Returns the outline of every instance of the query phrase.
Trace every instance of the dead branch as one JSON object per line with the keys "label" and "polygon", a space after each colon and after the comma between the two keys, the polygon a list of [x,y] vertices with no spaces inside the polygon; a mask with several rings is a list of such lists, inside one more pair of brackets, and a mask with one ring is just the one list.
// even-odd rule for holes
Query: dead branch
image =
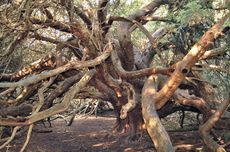
{"label": "dead branch", "polygon": [[83,88],[89,82],[96,72],[96,70],[93,70],[86,72],[86,74],[81,78],[79,82],[74,85],[73,88],[72,88],[68,91],[64,97],[63,101],[59,104],[55,105],[49,109],[45,110],[46,111],[39,112],[33,115],[28,119],[28,121],[26,122],[30,124],[46,118],[58,113],[65,111],[68,109],[70,102],[79,91],[80,93],[81,88]]}
{"label": "dead branch", "polygon": [[[40,110],[44,103],[44,94],[43,94],[46,88],[50,86],[54,81],[56,79],[55,77],[51,77],[49,81],[48,83],[47,81],[46,85],[45,83],[43,87],[38,90],[39,99],[38,103],[34,106],[34,110],[31,115],[31,117],[32,117],[37,114]],[[27,135],[26,140],[23,146],[20,151],[21,152],[23,152],[28,144],[29,143],[32,132],[34,125],[35,124],[30,124]]]}
{"label": "dead branch", "polygon": [[10,98],[6,103],[6,104],[17,105],[21,104],[23,102],[30,97],[35,94],[37,90],[40,85],[40,83],[35,83],[37,84],[33,84],[25,87],[24,88],[21,93],[16,97],[18,98],[11,100]]}
{"label": "dead branch", "polygon": [[26,140],[23,146],[20,150],[20,152],[24,152],[24,151],[30,140],[30,139],[34,125],[35,124],[31,124],[29,127],[27,135]]}
{"label": "dead branch", "polygon": [[54,90],[45,98],[45,105],[44,103],[43,109],[47,109],[51,107],[54,104],[52,104],[54,99],[65,93],[70,87],[78,81],[79,81],[79,80],[83,75],[83,73],[79,73],[74,76],[70,77],[66,79]]}

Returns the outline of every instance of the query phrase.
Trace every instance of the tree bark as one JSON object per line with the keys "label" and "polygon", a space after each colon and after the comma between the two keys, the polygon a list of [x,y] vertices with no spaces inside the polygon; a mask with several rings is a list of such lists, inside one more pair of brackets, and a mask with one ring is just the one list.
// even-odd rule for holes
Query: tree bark
{"label": "tree bark", "polygon": [[152,100],[157,93],[157,89],[158,85],[156,79],[155,80],[154,76],[150,76],[147,81],[146,81],[142,91],[142,112],[146,128],[153,142],[155,147],[158,152],[174,152],[174,149],[168,134],[165,129],[160,120],[155,108],[154,101],[152,103]]}

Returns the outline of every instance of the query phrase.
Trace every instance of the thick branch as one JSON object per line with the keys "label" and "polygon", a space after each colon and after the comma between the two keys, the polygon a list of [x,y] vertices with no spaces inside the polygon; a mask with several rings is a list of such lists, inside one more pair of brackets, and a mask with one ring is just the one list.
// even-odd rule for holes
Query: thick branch
{"label": "thick branch", "polygon": [[92,28],[92,24],[91,20],[87,17],[85,13],[78,8],[79,7],[74,6],[74,10],[77,15],[86,23],[88,29],[91,30]]}
{"label": "thick branch", "polygon": [[200,58],[208,49],[210,45],[221,32],[221,28],[226,20],[228,19],[229,15],[230,14],[228,14],[205,33],[202,37],[198,42],[199,43],[195,44],[185,57],[180,61],[176,64],[176,67],[174,72],[166,83],[156,96],[155,101],[156,105],[155,105],[157,109],[160,109],[169,99],[173,94],[177,88],[184,79],[186,74],[189,70]]}
{"label": "thick branch", "polygon": [[61,95],[67,91],[68,91],[69,88],[80,79],[83,75],[83,73],[79,73],[74,76],[70,77],[66,79],[54,90],[50,93],[48,97],[46,97],[44,107],[43,105],[43,109],[47,109],[52,106],[53,100]]}
{"label": "thick branch", "polygon": [[19,71],[15,73],[5,74],[0,74],[0,80],[3,81],[16,81],[26,76],[35,72],[37,72],[43,69],[45,69],[49,67],[51,67],[55,65],[54,62],[55,64],[55,57],[52,55],[48,55],[44,57],[45,58],[40,59],[35,62],[34,62],[30,65],[24,68],[23,68]]}
{"label": "thick branch", "polygon": [[153,102],[151,101],[157,93],[157,89],[158,85],[154,77],[155,76],[150,76],[146,82],[142,90],[142,112],[145,123],[145,125],[150,136],[158,152],[172,152],[174,151],[173,146],[170,140],[169,136],[166,131],[163,125],[162,125],[156,110],[154,103],[155,99]]}
{"label": "thick branch", "polygon": [[135,78],[147,76],[154,74],[170,75],[173,70],[174,69],[166,68],[148,68],[135,71],[125,71],[121,65],[121,63],[116,52],[116,50],[113,50],[111,55],[112,61],[114,65],[114,66],[118,73],[121,78],[125,78],[127,79],[131,78]]}
{"label": "thick branch", "polygon": [[[133,23],[126,22],[122,22],[124,23],[121,23],[118,29],[118,37],[119,41],[122,51],[122,56],[124,56],[124,59],[122,59],[122,63],[125,67],[124,68],[129,71],[133,70],[134,64],[134,60],[133,45],[131,41],[131,35],[129,30]],[[157,8],[163,4],[167,4],[168,2],[168,0],[164,0],[158,1],[160,0],[154,0],[154,1],[150,3],[146,6],[139,10],[138,10],[132,14],[127,17],[130,20],[135,20],[139,22],[143,16],[145,16],[149,14],[152,14]]]}
{"label": "thick branch", "polygon": [[32,113],[32,109],[33,107],[31,105],[27,104],[22,104],[18,106],[9,107],[7,108],[1,109],[0,114],[1,117],[6,117],[7,115],[9,116],[13,116],[15,117],[22,114],[24,115],[28,115],[31,111]]}
{"label": "thick branch", "polygon": [[70,102],[79,91],[80,93],[81,88],[83,88],[90,80],[94,75],[97,72],[94,70],[90,70],[92,71],[88,71],[81,79],[81,80],[77,83],[68,91],[64,97],[63,101],[59,104],[57,104],[50,108],[44,111],[39,112],[35,114],[26,120],[24,121],[17,121],[19,120],[10,119],[0,118],[0,125],[5,126],[14,126],[18,125],[20,126],[33,124],[33,123],[41,120],[51,116],[55,114],[63,112],[67,110],[70,104]]}
{"label": "thick branch", "polygon": [[61,22],[59,21],[52,20],[50,19],[46,19],[45,21],[35,18],[30,18],[31,23],[36,24],[43,25],[41,26],[47,27],[51,27],[57,30],[63,31],[64,32],[71,33],[71,29],[69,25]]}
{"label": "thick branch", "polygon": [[211,112],[211,109],[208,107],[206,102],[202,99],[198,97],[192,95],[188,95],[190,94],[185,90],[181,89],[177,89],[174,94],[173,97],[177,103],[181,104],[181,105],[194,107],[204,114],[205,117],[210,116]]}
{"label": "thick branch", "polygon": [[111,50],[107,50],[101,55],[92,60],[86,61],[74,61],[70,62],[65,65],[59,67],[53,70],[47,71],[40,74],[34,75],[26,79],[24,79],[14,83],[10,83],[6,82],[4,83],[0,83],[0,88],[14,87],[21,86],[28,86],[28,85],[36,83],[44,79],[54,76],[58,74],[66,71],[72,69],[80,69],[89,67],[93,67],[98,65],[102,63],[104,61],[109,57],[110,53]]}
{"label": "thick branch", "polygon": [[200,128],[199,131],[202,137],[204,142],[207,146],[212,152],[225,152],[225,149],[221,146],[216,143],[209,134],[210,131],[214,126],[220,118],[221,116],[224,112],[230,103],[230,99],[225,99],[227,100],[224,100],[215,113],[211,116],[209,120],[204,123]]}

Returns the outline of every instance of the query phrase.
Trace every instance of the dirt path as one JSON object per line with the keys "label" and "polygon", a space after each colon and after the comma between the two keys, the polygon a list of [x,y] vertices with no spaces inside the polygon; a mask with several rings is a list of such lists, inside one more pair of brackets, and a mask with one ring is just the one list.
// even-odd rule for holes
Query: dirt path
{"label": "dirt path", "polygon": [[[115,119],[111,117],[90,117],[87,119],[78,119],[70,126],[66,126],[62,120],[57,121],[53,123],[52,132],[50,133],[38,133],[34,132],[26,152],[139,152],[154,152],[154,150],[151,141],[147,136],[147,135],[138,142],[127,142],[119,136],[111,136],[111,127],[115,124]],[[192,132],[170,132],[171,139],[178,152],[182,152],[187,151],[193,152],[200,151],[202,146],[201,141],[197,132],[190,131]],[[13,143],[6,149],[3,151],[12,152],[18,152],[22,144],[23,141],[20,137],[20,140],[17,140]]]}

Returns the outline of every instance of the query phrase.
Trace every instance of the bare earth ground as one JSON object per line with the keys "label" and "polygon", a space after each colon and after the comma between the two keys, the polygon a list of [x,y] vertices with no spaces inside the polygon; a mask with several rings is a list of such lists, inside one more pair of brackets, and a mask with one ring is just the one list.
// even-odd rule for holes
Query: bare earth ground
{"label": "bare earth ground", "polygon": [[[60,120],[53,122],[52,132],[48,133],[41,133],[33,132],[32,137],[26,151],[29,152],[155,152],[150,139],[146,134],[139,142],[127,142],[123,136],[119,135],[113,136],[111,130],[115,122],[115,118],[111,117],[90,117],[86,119],[76,119],[72,125],[73,126],[66,126],[64,121]],[[179,132],[171,132],[169,133],[177,152],[196,152],[201,151],[202,146],[200,138],[197,131]],[[2,151],[12,152],[16,152],[20,149],[23,144],[24,140],[23,138],[18,138],[12,144]]]}

